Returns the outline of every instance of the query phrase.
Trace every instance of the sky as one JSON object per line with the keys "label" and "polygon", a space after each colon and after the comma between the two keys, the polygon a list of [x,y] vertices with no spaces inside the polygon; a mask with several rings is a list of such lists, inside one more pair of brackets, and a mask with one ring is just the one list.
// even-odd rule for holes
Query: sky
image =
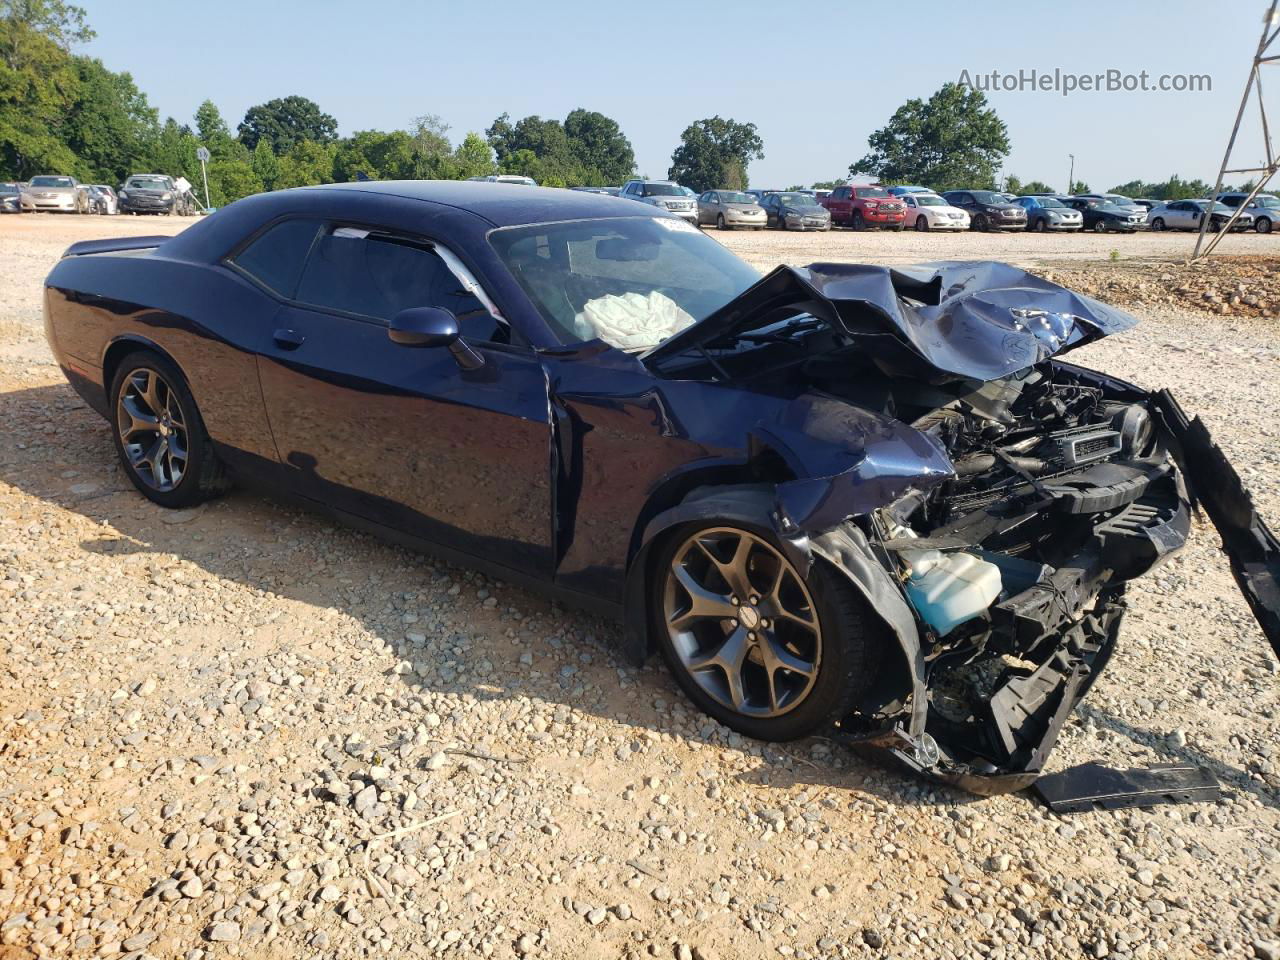
{"label": "sky", "polygon": [[[757,125],[766,156],[749,167],[751,186],[774,188],[839,178],[867,152],[867,138],[909,98],[926,98],[946,82],[998,72],[1097,73],[1209,75],[1211,90],[1199,92],[994,90],[986,96],[1007,125],[1012,148],[1002,171],[1064,189],[1073,153],[1075,176],[1099,191],[1130,180],[1215,179],[1261,30],[1264,0],[1119,0],[946,2],[914,0],[899,3],[648,0],[630,4],[580,0],[452,2],[393,0],[364,4],[326,0],[188,4],[162,0],[79,0],[98,36],[80,50],[130,74],[161,114],[187,123],[206,97],[216,102],[233,131],[249,106],[292,94],[306,95],[339,120],[339,131],[406,128],[414,116],[436,113],[448,123],[455,144],[470,130],[483,132],[501,112],[560,119],[579,106],[616,118],[635,149],[639,173],[664,178],[682,129],[713,114]],[[1237,143],[1236,166],[1252,166],[1263,157],[1255,111]]]}

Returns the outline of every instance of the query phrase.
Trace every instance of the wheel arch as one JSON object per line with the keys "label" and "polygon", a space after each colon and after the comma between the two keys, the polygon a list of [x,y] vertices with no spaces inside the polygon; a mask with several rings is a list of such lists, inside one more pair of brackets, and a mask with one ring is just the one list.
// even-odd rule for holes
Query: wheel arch
{"label": "wheel arch", "polygon": [[137,334],[123,334],[112,340],[104,350],[102,360],[102,379],[106,405],[109,410],[112,402],[110,394],[112,384],[120,364],[127,355],[138,350],[147,350],[160,356],[176,368],[187,382],[187,389],[190,390],[190,381],[182,367],[170,353],[154,341]]}

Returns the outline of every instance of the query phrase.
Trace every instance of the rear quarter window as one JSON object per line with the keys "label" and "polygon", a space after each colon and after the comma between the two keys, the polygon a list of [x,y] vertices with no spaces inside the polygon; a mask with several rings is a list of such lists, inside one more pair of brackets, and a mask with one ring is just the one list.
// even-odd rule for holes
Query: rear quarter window
{"label": "rear quarter window", "polygon": [[285,298],[292,298],[295,294],[304,265],[321,225],[320,221],[312,219],[291,219],[274,225],[251,242],[230,260],[234,265],[274,292]]}

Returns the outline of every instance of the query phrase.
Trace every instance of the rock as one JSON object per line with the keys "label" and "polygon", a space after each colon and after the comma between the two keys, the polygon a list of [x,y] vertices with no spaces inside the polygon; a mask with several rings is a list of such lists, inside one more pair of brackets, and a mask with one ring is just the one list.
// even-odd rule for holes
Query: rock
{"label": "rock", "polygon": [[865,944],[872,949],[878,950],[883,948],[885,941],[883,935],[876,929],[871,927],[867,927],[862,929],[862,939]]}
{"label": "rock", "polygon": [[226,921],[220,921],[206,927],[203,934],[206,940],[213,942],[238,942],[241,937],[241,928],[238,922]]}
{"label": "rock", "polygon": [[196,898],[202,895],[203,891],[203,885],[201,881],[198,877],[194,877],[180,884],[178,888],[180,892],[184,897],[191,898]]}
{"label": "rock", "polygon": [[597,907],[587,912],[585,916],[586,921],[593,926],[598,925],[603,922],[607,918],[608,914],[607,910],[602,907]]}
{"label": "rock", "polygon": [[357,792],[353,800],[353,806],[356,812],[362,815],[371,809],[378,801],[378,792],[376,786],[370,785]]}
{"label": "rock", "polygon": [[1252,944],[1256,960],[1280,960],[1280,940],[1259,940],[1254,941]]}

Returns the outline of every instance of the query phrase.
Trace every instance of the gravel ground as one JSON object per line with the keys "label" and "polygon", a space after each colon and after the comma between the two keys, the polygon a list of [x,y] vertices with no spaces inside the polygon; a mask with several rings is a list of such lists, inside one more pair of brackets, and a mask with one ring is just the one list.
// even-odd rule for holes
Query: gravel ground
{"label": "gravel ground", "polygon": [[[0,960],[37,956],[176,957],[390,956],[971,958],[1280,956],[1280,674],[1233,584],[1211,528],[1198,523],[1189,549],[1136,587],[1120,650],[1051,760],[1054,770],[1092,759],[1120,765],[1184,760],[1209,766],[1225,783],[1221,803],[1057,818],[1025,795],[980,800],[871,766],[818,738],[776,748],[744,740],[689,709],[662,668],[630,669],[610,650],[617,628],[473,573],[404,551],[239,491],[193,512],[163,512],[135,494],[117,469],[106,426],[66,387],[39,336],[39,281],[65,244],[81,237],[178,230],[182,220],[16,217],[0,223],[0,502]],[[1083,349],[1074,358],[1143,383],[1173,385],[1188,409],[1202,413],[1274,522],[1280,514],[1280,338],[1272,321],[1152,305],[1138,330]],[[1115,245],[1169,243],[1170,237],[949,237],[842,233],[732,235],[727,242],[755,263],[993,257],[1035,264],[1042,248],[1084,270]],[[1276,250],[1272,237],[1231,237],[1235,253]]]}

